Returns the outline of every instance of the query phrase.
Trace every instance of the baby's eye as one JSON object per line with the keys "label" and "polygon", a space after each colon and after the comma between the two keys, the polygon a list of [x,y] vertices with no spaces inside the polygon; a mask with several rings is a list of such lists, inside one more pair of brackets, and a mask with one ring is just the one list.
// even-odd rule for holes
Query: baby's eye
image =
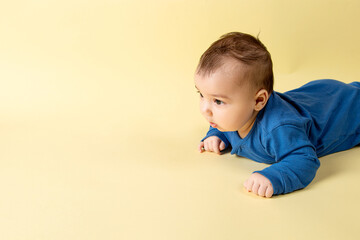
{"label": "baby's eye", "polygon": [[217,105],[221,105],[225,102],[220,101],[222,100],[215,99],[214,101]]}
{"label": "baby's eye", "polygon": [[201,91],[197,91],[197,94],[198,92],[201,98],[204,96],[199,92]]}

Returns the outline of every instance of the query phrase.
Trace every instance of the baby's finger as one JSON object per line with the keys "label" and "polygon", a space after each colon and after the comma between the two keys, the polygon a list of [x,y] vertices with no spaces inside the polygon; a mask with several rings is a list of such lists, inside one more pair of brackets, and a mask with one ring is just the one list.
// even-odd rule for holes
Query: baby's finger
{"label": "baby's finger", "polygon": [[204,142],[200,142],[199,147],[198,145],[198,149],[200,153],[204,152]]}
{"label": "baby's finger", "polygon": [[258,183],[254,183],[251,190],[254,194],[258,194],[258,190],[260,186],[260,184]]}
{"label": "baby's finger", "polygon": [[268,198],[272,197],[273,193],[273,187],[272,186],[268,186],[266,190],[265,196]]}
{"label": "baby's finger", "polygon": [[222,140],[219,147],[220,148],[220,152],[221,151],[225,149],[225,144]]}
{"label": "baby's finger", "polygon": [[205,151],[210,151],[209,145],[208,141],[205,141],[204,147]]}
{"label": "baby's finger", "polygon": [[253,181],[252,181],[248,179],[244,182],[244,186],[248,192],[250,192],[252,188],[253,184]]}
{"label": "baby's finger", "polygon": [[215,153],[220,154],[218,142],[217,141],[213,141],[212,143],[212,147]]}
{"label": "baby's finger", "polygon": [[258,195],[264,197],[266,193],[267,187],[267,185],[261,185],[258,190]]}

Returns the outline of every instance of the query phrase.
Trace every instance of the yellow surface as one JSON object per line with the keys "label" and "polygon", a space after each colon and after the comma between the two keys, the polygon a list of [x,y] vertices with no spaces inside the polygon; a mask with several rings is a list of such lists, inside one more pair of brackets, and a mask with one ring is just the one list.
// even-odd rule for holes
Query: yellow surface
{"label": "yellow surface", "polygon": [[360,147],[321,158],[322,165],[315,179],[306,189],[286,195],[265,199],[251,195],[242,188],[242,184],[253,171],[267,166],[232,155],[199,154],[196,149],[198,143],[209,127],[198,111],[198,99],[193,82],[193,73],[201,53],[222,34],[232,31],[241,31],[256,35],[261,31],[260,37],[273,56],[277,91],[285,91],[317,78],[333,78],[348,82],[360,79],[360,47],[359,16],[360,2],[355,0],[299,1],[228,1],[154,0],[150,1],[82,0],[0,1],[0,240],[62,239],[167,239],[207,239],[359,239],[360,191]]}

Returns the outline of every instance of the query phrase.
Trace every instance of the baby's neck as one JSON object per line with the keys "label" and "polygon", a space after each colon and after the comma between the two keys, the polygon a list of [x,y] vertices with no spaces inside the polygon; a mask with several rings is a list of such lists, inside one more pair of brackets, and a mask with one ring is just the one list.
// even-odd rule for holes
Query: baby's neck
{"label": "baby's neck", "polygon": [[239,136],[243,139],[248,135],[252,128],[255,122],[258,112],[254,112],[254,113],[250,120],[239,130],[238,131]]}

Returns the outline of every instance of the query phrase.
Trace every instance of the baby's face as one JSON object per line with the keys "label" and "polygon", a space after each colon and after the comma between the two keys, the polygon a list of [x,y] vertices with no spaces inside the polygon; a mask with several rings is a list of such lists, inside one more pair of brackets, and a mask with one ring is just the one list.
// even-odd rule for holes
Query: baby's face
{"label": "baby's face", "polygon": [[253,119],[255,113],[254,108],[256,102],[254,90],[244,81],[244,70],[239,63],[232,62],[226,63],[209,76],[199,75],[195,75],[195,85],[200,95],[200,110],[202,114],[212,127],[216,128],[221,131],[242,131]]}

